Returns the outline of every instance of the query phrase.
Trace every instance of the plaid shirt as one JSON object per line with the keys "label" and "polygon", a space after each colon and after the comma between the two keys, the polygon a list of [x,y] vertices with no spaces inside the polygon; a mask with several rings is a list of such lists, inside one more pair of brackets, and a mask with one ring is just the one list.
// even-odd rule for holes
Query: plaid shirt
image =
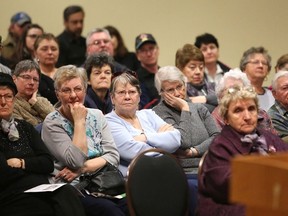
{"label": "plaid shirt", "polygon": [[288,111],[277,101],[276,100],[274,104],[268,111],[268,113],[272,120],[273,125],[274,127],[277,131],[280,137],[282,138],[286,136],[288,136]]}
{"label": "plaid shirt", "polygon": [[[271,132],[276,135],[278,135],[277,129],[276,131],[275,129],[276,127],[274,128],[271,120],[268,114],[265,110],[261,109],[259,109],[258,116],[258,123],[257,128],[263,129]],[[219,106],[217,106],[212,113],[212,117],[213,116],[217,126],[218,126],[220,130],[225,126],[225,123],[221,116],[220,117],[219,110]],[[287,132],[288,134],[288,131]]]}

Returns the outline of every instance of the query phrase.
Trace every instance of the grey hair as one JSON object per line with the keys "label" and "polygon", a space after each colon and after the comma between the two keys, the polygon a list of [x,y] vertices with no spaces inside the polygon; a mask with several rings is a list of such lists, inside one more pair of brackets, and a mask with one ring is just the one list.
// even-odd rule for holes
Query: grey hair
{"label": "grey hair", "polygon": [[77,68],[76,66],[72,65],[67,65],[59,68],[57,70],[53,78],[54,80],[54,86],[55,90],[59,90],[64,82],[71,80],[75,78],[80,78],[83,86],[86,92],[87,86],[87,81],[88,81],[85,69],[83,68]]}
{"label": "grey hair", "polygon": [[268,64],[268,73],[271,69],[271,57],[268,53],[268,52],[264,47],[260,46],[261,47],[252,47],[244,52],[242,57],[240,61],[240,69],[243,71],[245,71],[246,66],[249,62],[252,57],[256,54],[262,54],[266,60]]}
{"label": "grey hair", "polygon": [[41,70],[37,62],[36,62],[32,60],[23,60],[19,62],[18,62],[13,73],[16,77],[20,75],[21,73],[33,70],[36,70],[40,79],[41,75]]}
{"label": "grey hair", "polygon": [[276,73],[272,81],[272,86],[273,90],[276,90],[277,88],[277,80],[282,77],[287,77],[288,79],[288,71],[280,71]]}
{"label": "grey hair", "polygon": [[112,81],[110,88],[110,95],[115,95],[116,89],[119,83],[125,86],[129,84],[134,87],[136,88],[136,89],[140,96],[141,94],[141,90],[140,83],[138,79],[132,75],[128,73],[125,72],[120,75],[114,78]]}
{"label": "grey hair", "polygon": [[94,28],[96,29],[92,29],[87,35],[86,40],[86,46],[88,46],[91,42],[90,40],[92,36],[96,33],[100,33],[103,32],[108,35],[108,36],[111,40],[111,36],[108,30],[104,28]]}
{"label": "grey hair", "polygon": [[234,79],[235,80],[240,81],[243,83],[243,87],[250,85],[251,85],[249,79],[248,79],[246,74],[242,72],[239,68],[234,68],[236,69],[231,69],[230,71],[225,73],[223,77],[221,78],[219,82],[216,86],[215,92],[219,101],[221,99],[226,88],[226,81],[230,79]]}
{"label": "grey hair", "polygon": [[167,81],[171,82],[178,81],[186,85],[187,80],[183,73],[176,67],[174,66],[164,66],[166,67],[161,67],[155,75],[155,79],[154,77],[155,82],[155,86],[159,94],[161,94],[160,93],[162,89],[162,83],[163,81]]}

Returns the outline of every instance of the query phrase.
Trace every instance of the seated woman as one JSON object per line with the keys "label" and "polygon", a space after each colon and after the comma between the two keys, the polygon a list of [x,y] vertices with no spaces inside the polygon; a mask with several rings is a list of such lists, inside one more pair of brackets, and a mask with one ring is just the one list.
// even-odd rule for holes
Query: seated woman
{"label": "seated woman", "polygon": [[140,84],[137,78],[127,73],[124,73],[113,79],[111,87],[111,99],[114,106],[114,110],[105,116],[111,129],[112,134],[120,154],[120,165],[119,167],[125,177],[127,174],[127,168],[132,159],[140,153],[151,148],[159,148],[168,152],[173,153],[180,147],[180,132],[173,127],[173,126],[166,123],[153,111],[149,109],[138,110],[141,92],[140,88]]}
{"label": "seated woman", "polygon": [[53,170],[53,160],[40,137],[39,133],[34,129],[32,125],[23,120],[15,119],[12,117],[12,113],[15,100],[15,96],[17,89],[11,76],[0,72],[0,120],[0,140],[0,168],[0,215],[43,216],[48,216],[52,215],[59,216],[84,216],[85,214],[81,203],[73,188],[68,185],[62,187],[53,192],[27,193],[23,191],[42,184],[49,184],[48,177]]}
{"label": "seated woman", "polygon": [[47,98],[54,106],[58,101],[54,87],[54,80],[53,78],[56,71],[57,70],[56,65],[59,55],[59,45],[57,39],[53,34],[49,33],[44,33],[44,34],[38,37],[35,42],[34,47],[35,56],[40,68],[42,75],[41,73],[41,78],[38,90],[41,96]]}
{"label": "seated woman", "polygon": [[112,111],[112,103],[110,98],[109,89],[111,84],[112,74],[114,73],[113,58],[109,56],[105,53],[100,53],[98,54],[93,54],[88,57],[84,65],[87,73],[88,79],[88,84],[87,93],[85,98],[84,105],[88,108],[96,108],[102,111],[103,115]]}
{"label": "seated woman", "polygon": [[198,215],[203,216],[210,216],[212,211],[215,216],[225,214],[225,215],[242,216],[246,215],[244,206],[229,203],[229,182],[231,174],[231,159],[237,155],[245,155],[252,154],[267,155],[271,153],[279,152],[288,150],[288,145],[277,136],[268,131],[257,128],[258,104],[257,94],[252,87],[237,88],[235,87],[226,89],[225,93],[220,102],[219,111],[226,124],[219,135],[214,139],[210,146],[206,157],[203,163],[202,170],[199,177],[199,196]]}
{"label": "seated woman", "polygon": [[206,81],[204,77],[204,69],[205,65],[203,53],[195,46],[190,44],[185,44],[182,48],[178,49],[176,53],[176,65],[184,74],[188,78],[187,89],[187,94],[193,103],[203,103],[207,108],[211,113],[218,104],[217,98],[215,92],[215,83],[211,83]]}
{"label": "seated woman", "polygon": [[[88,109],[83,104],[87,86],[87,78],[85,70],[71,65],[59,67],[55,75],[55,87],[61,106],[56,110],[48,115],[43,123],[42,136],[43,140],[55,159],[55,168],[54,172],[55,178],[50,181],[78,183],[80,175],[93,172],[104,166],[108,162],[113,165],[117,166],[119,162],[119,154],[117,150],[105,118],[101,111],[96,109]],[[85,197],[81,198],[87,215],[97,215],[118,216],[125,215],[126,211],[126,201],[123,199],[107,199],[93,196],[83,192]]]}
{"label": "seated woman", "polygon": [[155,75],[155,85],[163,100],[155,107],[153,109],[164,121],[178,129],[181,134],[181,144],[180,149],[176,151],[176,155],[181,158],[185,158],[183,166],[190,168],[189,172],[196,173],[198,172],[198,166],[201,156],[207,151],[210,144],[219,131],[215,123],[213,118],[206,107],[201,104],[195,104],[187,101],[186,92],[186,80],[184,76],[178,68],[173,66],[167,66],[159,69],[159,70]]}
{"label": "seated woman", "polygon": [[37,63],[31,60],[24,60],[19,62],[16,66],[15,70],[13,73],[13,79],[17,87],[18,92],[15,98],[15,104],[13,112],[13,117],[20,119],[24,119],[25,120],[34,126],[35,126],[43,122],[45,118],[50,112],[54,111],[54,107],[46,98],[42,97],[38,97],[37,94],[41,73],[40,69]]}
{"label": "seated woman", "polygon": [[[228,88],[237,86],[240,87],[250,86],[250,82],[246,74],[241,71],[240,69],[236,68],[224,74],[224,75],[220,80],[216,88],[216,94],[219,102],[223,96],[224,96],[225,92]],[[274,128],[271,119],[265,110],[259,108],[257,126],[262,129],[268,130],[275,134],[277,134],[277,132]],[[220,116],[219,109],[219,105],[213,110],[212,115],[216,122],[216,123],[220,130],[225,126],[225,124],[224,119]]]}

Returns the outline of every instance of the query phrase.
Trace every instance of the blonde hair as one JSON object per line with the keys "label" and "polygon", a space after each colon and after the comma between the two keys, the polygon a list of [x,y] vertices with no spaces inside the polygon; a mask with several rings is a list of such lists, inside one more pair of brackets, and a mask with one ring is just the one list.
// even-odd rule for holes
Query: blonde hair
{"label": "blonde hair", "polygon": [[229,88],[226,93],[222,98],[220,101],[219,106],[219,113],[221,117],[225,120],[227,120],[227,115],[231,102],[237,101],[240,100],[246,100],[250,99],[254,100],[257,109],[257,113],[259,108],[257,93],[254,91],[253,87],[249,86],[250,87],[236,88]]}
{"label": "blonde hair", "polygon": [[77,68],[76,66],[72,65],[67,65],[59,68],[57,70],[54,76],[54,86],[55,90],[59,90],[60,89],[62,84],[65,82],[75,78],[80,78],[83,86],[86,92],[87,86],[87,81],[88,81],[85,69],[83,68]]}

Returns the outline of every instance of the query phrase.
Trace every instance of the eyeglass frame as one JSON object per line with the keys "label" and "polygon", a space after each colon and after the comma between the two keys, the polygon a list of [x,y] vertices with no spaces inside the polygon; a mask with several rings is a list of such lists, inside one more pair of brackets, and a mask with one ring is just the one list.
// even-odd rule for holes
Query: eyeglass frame
{"label": "eyeglass frame", "polygon": [[126,96],[127,94],[131,97],[133,97],[140,92],[137,91],[137,88],[134,92],[134,90],[126,90],[128,91],[124,90],[120,91],[115,91],[115,95],[116,93],[120,98],[121,96],[121,98]]}
{"label": "eyeglass frame", "polygon": [[69,88],[65,89],[66,88],[62,89],[58,89],[57,91],[64,94],[66,96],[71,96],[72,92],[74,92],[78,97],[78,93],[79,94],[85,91],[85,88],[83,86],[79,87],[81,86],[77,86],[72,89]]}
{"label": "eyeglass frame", "polygon": [[0,95],[0,99],[2,102],[3,98],[4,98],[6,102],[12,102],[14,99],[14,95],[12,95],[8,93],[9,94]]}
{"label": "eyeglass frame", "polygon": [[171,88],[167,90],[161,89],[161,92],[165,92],[170,94],[174,94],[176,90],[179,92],[183,91],[185,88],[185,84],[181,83],[183,84],[178,84],[180,85],[176,86],[176,88]]}
{"label": "eyeglass frame", "polygon": [[247,65],[249,63],[253,65],[260,65],[260,62],[263,66],[267,66],[268,68],[269,64],[267,61],[254,60],[256,61],[251,60],[253,61],[249,60],[251,61],[247,61]]}
{"label": "eyeglass frame", "polygon": [[32,81],[38,84],[39,84],[40,80],[40,79],[33,77],[32,77],[29,75],[23,75],[19,74],[21,75],[16,76],[22,78],[24,81],[29,82],[30,80],[34,80]]}
{"label": "eyeglass frame", "polygon": [[244,91],[242,90],[247,91],[253,93],[257,94],[256,93],[256,92],[253,86],[234,86],[230,87],[224,90],[226,91],[223,91],[231,95],[237,93],[239,91]]}
{"label": "eyeglass frame", "polygon": [[101,45],[101,42],[104,42],[105,45],[109,43],[110,42],[112,41],[109,39],[101,39],[99,40],[95,40],[91,43],[89,44],[90,46],[93,45],[97,46]]}

